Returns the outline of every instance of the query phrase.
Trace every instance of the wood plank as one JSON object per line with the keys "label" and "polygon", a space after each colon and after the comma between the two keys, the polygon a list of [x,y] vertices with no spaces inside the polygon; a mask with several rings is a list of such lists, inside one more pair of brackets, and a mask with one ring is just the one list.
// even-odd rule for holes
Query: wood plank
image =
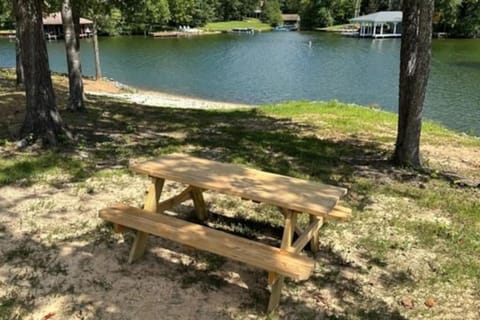
{"label": "wood plank", "polygon": [[318,232],[320,221],[319,219],[314,220],[316,221],[311,221],[311,222],[301,235],[299,236],[293,244],[291,248],[291,251],[297,253],[301,252],[303,249],[308,243],[312,238],[314,236],[315,232]]}
{"label": "wood plank", "polygon": [[351,217],[352,210],[348,208],[338,205],[337,204],[325,218],[328,220],[335,220],[344,221],[350,219]]}
{"label": "wood plank", "polygon": [[256,170],[180,154],[171,154],[155,160],[134,164],[130,168],[135,172],[167,179],[183,183],[197,187],[260,202],[287,208],[297,211],[322,216],[326,216],[338,202],[339,198],[347,193],[347,189],[328,185]]}
{"label": "wood plank", "polygon": [[[289,252],[291,247],[292,242],[295,231],[295,228],[297,220],[297,213],[287,210],[281,210],[285,215],[285,221],[283,235],[281,245],[281,250]],[[274,311],[278,306],[280,301],[281,291],[284,283],[285,277],[282,275],[275,276],[278,274],[269,274],[269,279],[273,280],[273,284],[271,286],[271,293],[267,310],[269,314]]]}
{"label": "wood plank", "polygon": [[193,187],[191,193],[195,208],[195,212],[198,219],[202,221],[206,220],[208,217],[208,212],[203,196],[203,190],[198,188]]}
{"label": "wood plank", "polygon": [[299,280],[306,280],[314,269],[314,261],[307,257],[292,253],[270,246],[203,226],[185,221],[165,215],[160,215],[136,208],[123,205],[117,205],[113,207],[101,210],[99,216],[105,220],[147,233],[156,235],[192,247],[210,252],[260,268],[265,270],[269,270]]}
{"label": "wood plank", "polygon": [[[158,212],[157,211],[157,207],[164,184],[165,180],[153,177],[152,176],[151,181],[144,203],[144,210],[154,213]],[[130,252],[128,262],[132,263],[137,260],[143,256],[146,248],[148,233],[143,232],[137,231],[135,239]]]}
{"label": "wood plank", "polygon": [[193,188],[189,186],[179,194],[174,196],[159,203],[157,206],[156,212],[158,213],[162,213],[167,210],[168,210],[177,205],[192,198],[191,192]]}
{"label": "wood plank", "polygon": [[312,224],[317,222],[316,226],[312,233],[311,241],[310,242],[310,248],[313,253],[314,253],[318,252],[319,248],[319,231],[322,226],[324,222],[324,218],[315,216],[314,215],[310,215],[310,221]]}

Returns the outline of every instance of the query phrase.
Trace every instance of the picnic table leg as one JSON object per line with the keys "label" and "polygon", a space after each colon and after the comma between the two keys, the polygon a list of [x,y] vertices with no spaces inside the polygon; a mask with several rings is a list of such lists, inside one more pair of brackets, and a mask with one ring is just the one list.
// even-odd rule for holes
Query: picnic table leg
{"label": "picnic table leg", "polygon": [[[284,282],[285,277],[279,275],[275,273],[269,272],[269,282],[272,281],[271,286],[271,293],[267,311],[270,313],[274,311],[278,306],[280,299],[281,292]],[[296,223],[297,217],[297,213],[289,210],[284,210],[285,220],[284,230],[281,245],[281,249],[285,250],[289,249],[292,243],[293,237],[295,230]]]}
{"label": "picnic table leg", "polygon": [[314,253],[318,252],[319,246],[319,230],[323,224],[324,218],[313,215],[310,215],[310,223],[312,223],[316,221],[317,220],[319,220],[319,222],[317,227],[313,234],[312,238],[310,242],[310,248],[313,253]]}
{"label": "picnic table leg", "polygon": [[[151,177],[151,183],[148,189],[144,204],[144,210],[156,213],[158,204],[165,180],[157,178]],[[133,245],[131,249],[128,262],[131,263],[142,257],[145,251],[148,235],[149,234],[139,231],[137,231]]]}
{"label": "picnic table leg", "polygon": [[203,190],[193,187],[191,193],[195,209],[195,211],[197,218],[201,221],[205,221],[208,217],[208,212],[204,199],[203,194]]}

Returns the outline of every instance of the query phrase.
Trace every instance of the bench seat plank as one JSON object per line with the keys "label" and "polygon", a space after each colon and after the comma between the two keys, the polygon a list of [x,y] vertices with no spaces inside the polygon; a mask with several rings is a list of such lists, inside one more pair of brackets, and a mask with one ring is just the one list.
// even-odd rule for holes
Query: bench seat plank
{"label": "bench seat plank", "polygon": [[263,269],[287,276],[296,280],[307,280],[314,268],[314,261],[310,258],[293,253],[220,231],[165,215],[153,213],[133,207],[122,205],[116,205],[101,210],[99,214],[100,218],[126,227],[162,237],[198,249],[207,251]]}
{"label": "bench seat plank", "polygon": [[193,157],[181,154],[171,154],[158,159],[130,165],[132,171],[156,177],[179,182],[200,188],[219,192],[228,195],[239,196],[246,199],[262,202],[300,212],[327,217],[329,212],[334,208],[340,198],[347,193],[347,189],[328,185],[256,170],[210,160]]}

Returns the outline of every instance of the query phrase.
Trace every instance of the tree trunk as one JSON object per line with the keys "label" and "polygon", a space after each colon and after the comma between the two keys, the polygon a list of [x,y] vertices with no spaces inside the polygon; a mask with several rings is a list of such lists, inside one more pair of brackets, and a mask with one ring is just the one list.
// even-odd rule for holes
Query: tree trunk
{"label": "tree trunk", "polygon": [[72,4],[70,0],[63,0],[62,9],[61,13],[62,17],[64,32],[67,61],[69,81],[69,96],[67,108],[71,110],[85,110],[83,95],[84,90],[82,76],[78,39],[76,35],[72,10]]}
{"label": "tree trunk", "polygon": [[356,0],[355,5],[355,11],[354,16],[355,18],[359,16],[360,14],[361,6],[361,2],[363,1],[359,0]]}
{"label": "tree trunk", "polygon": [[21,48],[21,55],[25,79],[24,77],[26,96],[26,113],[23,125],[21,131],[21,136],[32,142],[40,140],[46,145],[55,146],[60,135],[65,132],[62,118],[57,110],[54,92],[52,84],[44,32],[42,21],[42,0],[16,0],[17,8],[20,20],[19,29],[19,33]]}
{"label": "tree trunk", "polygon": [[17,87],[21,87],[24,83],[24,72],[22,63],[21,58],[21,49],[20,40],[18,34],[18,22],[17,20],[16,33],[16,41],[15,45],[16,57],[16,85]]}
{"label": "tree trunk", "polygon": [[21,59],[21,48],[19,34],[19,27],[21,22],[20,17],[18,13],[16,1],[14,1],[13,4],[13,12],[15,17],[16,25],[15,24],[16,32],[16,40],[15,44],[16,60],[16,86],[19,87],[23,85],[24,81],[24,74],[23,67]]}
{"label": "tree trunk", "polygon": [[96,80],[100,80],[103,77],[101,68],[100,59],[99,49],[97,31],[97,21],[95,17],[93,20],[93,48],[94,52],[95,64]]}
{"label": "tree trunk", "polygon": [[431,55],[432,27],[432,19],[434,11],[434,0],[403,0],[403,29],[401,49],[400,74],[399,95],[398,130],[395,150],[393,159],[396,164],[406,166],[421,167],[420,154],[419,150],[423,108],[429,74]]}

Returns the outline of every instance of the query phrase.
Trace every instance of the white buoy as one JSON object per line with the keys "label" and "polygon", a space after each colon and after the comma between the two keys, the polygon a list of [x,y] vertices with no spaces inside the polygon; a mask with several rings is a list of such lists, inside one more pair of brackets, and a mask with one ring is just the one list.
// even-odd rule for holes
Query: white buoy
{"label": "white buoy", "polygon": [[312,41],[309,41],[308,45],[310,46],[308,47],[312,47]]}

